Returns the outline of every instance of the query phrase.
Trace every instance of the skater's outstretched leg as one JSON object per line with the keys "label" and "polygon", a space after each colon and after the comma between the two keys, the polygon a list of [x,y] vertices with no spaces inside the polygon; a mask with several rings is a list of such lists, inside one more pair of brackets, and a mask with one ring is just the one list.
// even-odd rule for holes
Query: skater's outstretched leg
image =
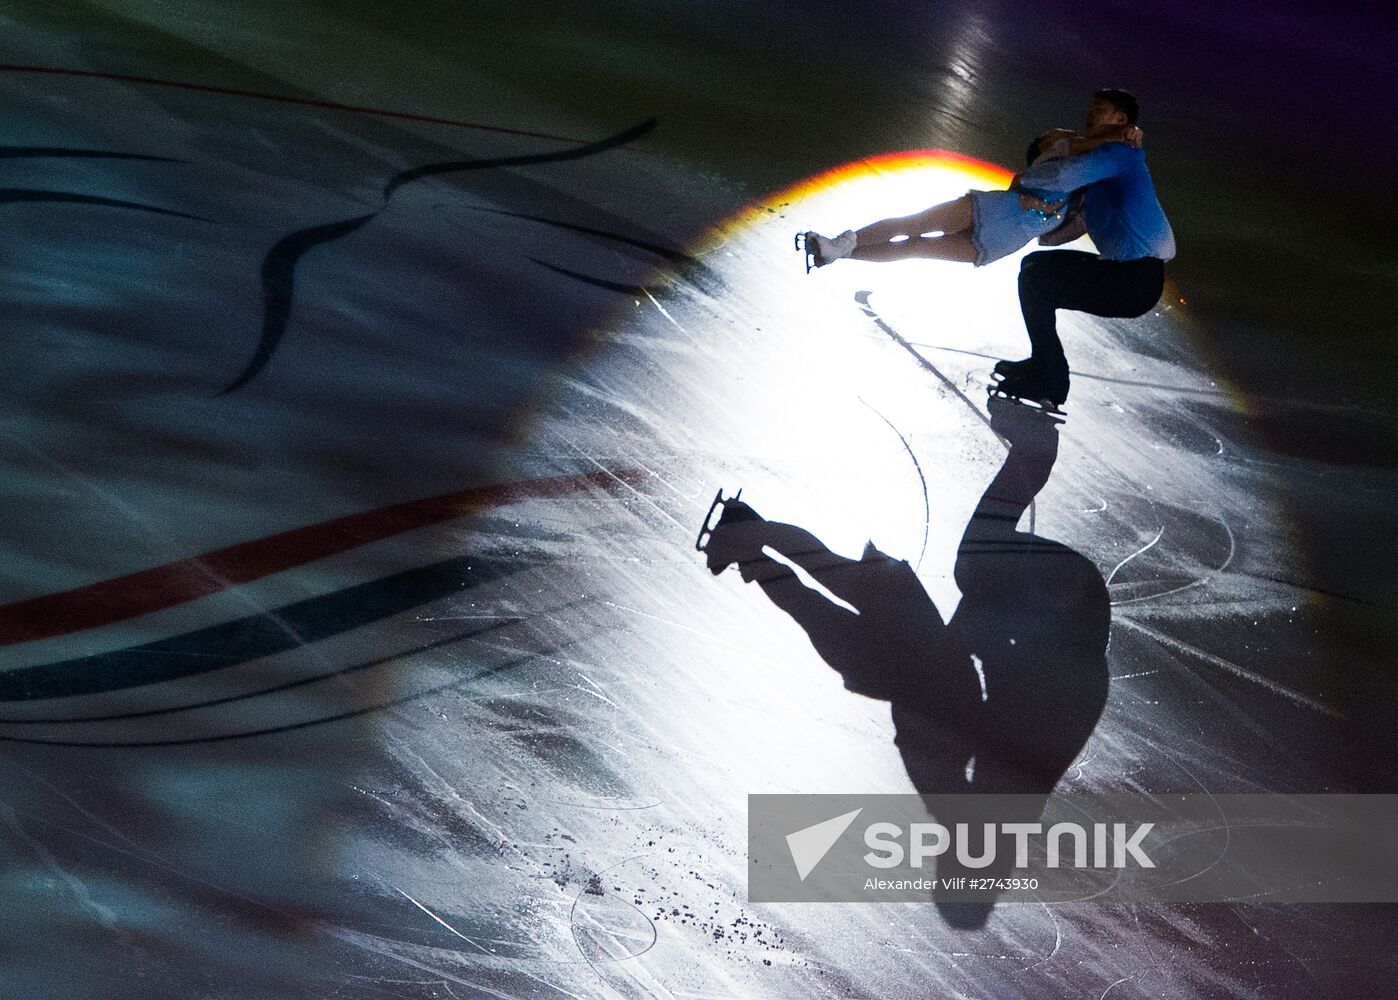
{"label": "skater's outstretched leg", "polygon": [[[799,617],[796,605],[806,610],[813,599],[833,608],[839,608],[803,583],[788,563],[798,566],[840,600],[860,609],[874,599],[880,588],[887,589],[886,575],[878,572],[891,559],[870,545],[862,558],[852,559],[833,552],[812,533],[795,525],[768,521],[759,517],[745,504],[735,504],[726,513],[739,513],[739,519],[721,522],[712,533],[706,552],[711,571],[717,573],[735,563],[745,581],[759,583],[772,599],[795,617]],[[772,558],[765,550],[778,554],[782,559]]]}
{"label": "skater's outstretched leg", "polygon": [[966,232],[972,229],[974,218],[973,203],[969,194],[960,198],[936,205],[912,215],[887,219],[872,223],[856,231],[860,248],[888,242],[898,236],[918,237],[925,233],[937,233],[948,234]]}
{"label": "skater's outstretched leg", "polygon": [[909,216],[878,221],[856,231],[857,243],[850,255],[852,259],[881,262],[913,258],[938,259],[961,262],[975,262],[978,252],[970,236],[974,223],[974,210],[972,198],[968,195]]}
{"label": "skater's outstretched leg", "polygon": [[850,254],[851,259],[875,262],[885,262],[914,258],[946,260],[956,262],[975,263],[979,252],[966,232],[956,232],[937,237],[914,236],[899,242],[886,242],[867,245],[861,244]]}
{"label": "skater's outstretched leg", "polygon": [[937,259],[962,262],[975,262],[979,253],[970,237],[974,222],[974,210],[972,198],[968,195],[907,216],[881,220],[855,231],[847,231],[832,239],[813,232],[804,234],[804,244],[812,266],[819,267],[844,257],[873,262],[882,262],[912,258]]}

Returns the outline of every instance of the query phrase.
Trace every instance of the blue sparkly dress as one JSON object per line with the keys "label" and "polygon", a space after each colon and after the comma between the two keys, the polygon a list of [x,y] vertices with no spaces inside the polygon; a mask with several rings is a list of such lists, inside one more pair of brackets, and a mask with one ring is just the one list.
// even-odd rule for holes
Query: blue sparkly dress
{"label": "blue sparkly dress", "polygon": [[[1020,191],[972,191],[973,211],[972,241],[978,253],[974,262],[976,267],[984,266],[1017,251],[1040,236],[1055,229],[1065,221],[1066,205],[1053,215],[1021,207],[1019,201]],[[1050,146],[1035,160],[1036,164],[1068,156],[1068,140],[1061,140]],[[1066,200],[1067,193],[1025,188],[1028,192],[1047,202]]]}

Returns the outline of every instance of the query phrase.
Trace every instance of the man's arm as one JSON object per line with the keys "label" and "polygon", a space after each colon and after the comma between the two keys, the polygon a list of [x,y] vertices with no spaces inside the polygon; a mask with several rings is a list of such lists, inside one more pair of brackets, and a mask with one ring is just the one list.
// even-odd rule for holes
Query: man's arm
{"label": "man's arm", "polygon": [[1108,142],[1085,154],[1041,163],[1029,168],[1021,177],[1022,187],[1053,191],[1072,191],[1125,172],[1131,161],[1132,150],[1120,142]]}
{"label": "man's arm", "polygon": [[1092,137],[1069,136],[1068,147],[1069,155],[1082,155],[1110,142],[1123,142],[1135,148],[1142,148],[1145,133],[1137,126],[1133,125],[1112,126],[1100,135]]}

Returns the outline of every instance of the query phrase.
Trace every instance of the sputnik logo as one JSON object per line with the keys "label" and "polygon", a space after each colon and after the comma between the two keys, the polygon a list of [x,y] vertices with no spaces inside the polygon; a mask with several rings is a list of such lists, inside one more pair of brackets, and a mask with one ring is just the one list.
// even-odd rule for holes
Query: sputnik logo
{"label": "sputnik logo", "polygon": [[786,839],[800,879],[802,883],[849,827],[861,812],[861,808],[789,834]]}

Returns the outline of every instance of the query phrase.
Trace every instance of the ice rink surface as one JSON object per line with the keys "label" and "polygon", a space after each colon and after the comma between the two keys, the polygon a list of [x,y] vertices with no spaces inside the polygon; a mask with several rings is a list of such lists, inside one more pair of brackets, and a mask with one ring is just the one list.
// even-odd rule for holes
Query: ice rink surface
{"label": "ice rink surface", "polygon": [[[1392,791],[1395,436],[1392,366],[1394,128],[1366,100],[1395,89],[1391,19],[1198,5],[1138,13],[1116,5],[468,4],[160,5],[106,1],[9,8],[0,69],[8,126],[0,152],[8,253],[0,284],[8,330],[0,437],[7,486],[0,585],[0,823],[3,992],[24,997],[958,997],[1342,997],[1379,995],[1394,976],[1395,909],[1381,906],[1002,904],[965,927],[928,905],[748,903],[745,798],[752,793],[1028,789],[1014,761],[1041,746],[1057,789],[1178,793]],[[835,231],[1007,181],[1033,134],[1079,123],[1092,89],[1120,84],[1140,94],[1150,166],[1181,247],[1157,310],[1135,321],[1060,315],[1074,380],[1061,424],[985,398],[991,364],[1026,353],[1012,259],[989,265],[842,262],[806,275],[790,241],[797,230]],[[848,690],[817,638],[733,570],[712,576],[694,538],[718,488],[853,559],[870,543],[916,571],[929,629],[945,629],[978,658],[928,657],[924,707],[911,714]],[[977,678],[999,713],[958,729],[948,707]],[[1062,653],[1093,622],[1110,620],[1105,657]],[[993,540],[967,529],[990,502],[1004,524]]]}

